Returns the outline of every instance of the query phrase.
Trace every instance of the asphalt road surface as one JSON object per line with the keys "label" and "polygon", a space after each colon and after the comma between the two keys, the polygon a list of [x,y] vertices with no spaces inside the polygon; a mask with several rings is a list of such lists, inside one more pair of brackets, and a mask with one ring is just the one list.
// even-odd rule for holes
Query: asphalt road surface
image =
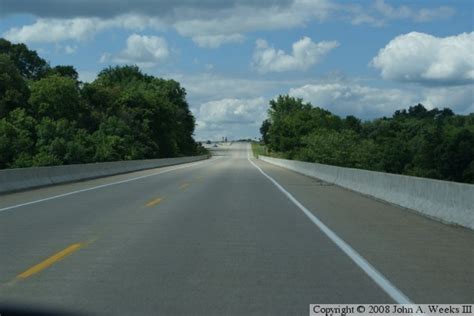
{"label": "asphalt road surface", "polygon": [[442,224],[414,213],[251,158],[248,143],[232,143],[213,148],[216,156],[206,161],[44,188],[0,196],[0,315],[12,312],[74,313],[98,315],[308,315],[310,303],[472,303],[474,295],[474,234],[472,230]]}

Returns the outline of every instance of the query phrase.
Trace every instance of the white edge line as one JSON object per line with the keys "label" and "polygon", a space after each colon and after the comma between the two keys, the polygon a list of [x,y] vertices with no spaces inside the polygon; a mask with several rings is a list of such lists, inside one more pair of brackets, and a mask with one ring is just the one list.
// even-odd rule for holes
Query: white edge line
{"label": "white edge line", "polygon": [[[120,184],[138,180],[162,174],[181,169],[187,168],[207,162],[212,161],[209,159],[201,161],[187,163],[183,165],[176,167],[171,167],[170,169],[164,170],[154,173],[133,178],[105,184],[79,190],[66,193],[45,198],[24,203],[10,206],[2,208],[0,208],[0,212],[2,212],[13,209],[34,204],[68,196],[71,195],[102,188]],[[137,172],[142,171],[146,171],[144,170],[138,170]],[[157,168],[165,168],[166,166],[162,167]]]}
{"label": "white edge line", "polygon": [[399,304],[413,304],[407,296],[406,296],[373,266],[355,250],[322,222],[286,190],[275,180],[267,174],[257,165],[250,159],[250,153],[248,150],[248,161],[263,175],[273,183],[279,190],[285,194],[287,198],[295,204],[319,229],[333,242],[356,264],[380,287],[396,302]]}

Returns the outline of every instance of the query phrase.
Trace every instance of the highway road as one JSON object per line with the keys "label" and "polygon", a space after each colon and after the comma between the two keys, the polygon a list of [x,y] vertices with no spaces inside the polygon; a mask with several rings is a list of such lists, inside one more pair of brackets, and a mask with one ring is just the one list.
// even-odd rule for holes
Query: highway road
{"label": "highway road", "polygon": [[474,234],[472,230],[442,224],[404,209],[250,158],[249,143],[233,143],[214,148],[215,156],[205,161],[26,191],[0,196],[0,315],[8,315],[7,311],[39,311],[50,314],[67,312],[92,315],[308,315],[310,303],[472,303],[474,295]]}

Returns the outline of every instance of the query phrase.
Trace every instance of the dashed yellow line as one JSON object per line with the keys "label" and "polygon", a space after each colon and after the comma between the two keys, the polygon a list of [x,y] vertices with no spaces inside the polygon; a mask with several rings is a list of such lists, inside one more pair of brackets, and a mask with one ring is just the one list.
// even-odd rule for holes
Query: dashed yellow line
{"label": "dashed yellow line", "polygon": [[182,190],[186,189],[190,184],[189,183],[185,183],[181,185],[180,188]]}
{"label": "dashed yellow line", "polygon": [[86,244],[84,243],[74,243],[63,250],[57,253],[45,260],[36,265],[17,275],[17,279],[25,279],[49,267],[55,263],[59,261],[78,250]]}
{"label": "dashed yellow line", "polygon": [[147,207],[151,207],[156,205],[160,203],[162,200],[162,198],[158,198],[154,199],[150,201],[146,204]]}

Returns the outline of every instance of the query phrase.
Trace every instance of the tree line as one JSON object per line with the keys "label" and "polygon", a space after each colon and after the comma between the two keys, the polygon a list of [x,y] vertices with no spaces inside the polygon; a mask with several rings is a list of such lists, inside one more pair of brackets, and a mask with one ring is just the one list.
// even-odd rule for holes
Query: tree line
{"label": "tree line", "polygon": [[137,66],[110,67],[101,71],[95,81],[88,83],[79,82],[77,71],[71,66],[58,66],[52,67],[34,51],[23,44],[13,44],[4,39],[0,39],[0,168],[11,168],[140,159],[145,159],[182,156],[200,154],[206,150],[193,140],[195,119],[189,109],[184,88],[176,81],[157,78],[143,73]]}
{"label": "tree line", "polygon": [[456,115],[449,108],[428,110],[421,104],[397,111],[390,117],[384,117],[372,120],[363,121],[351,115],[342,118],[328,111],[305,102],[301,99],[288,96],[279,96],[276,100],[271,100],[267,118],[261,125],[262,140],[270,153],[285,158],[348,167],[468,183],[474,183],[474,113],[467,115]]}

